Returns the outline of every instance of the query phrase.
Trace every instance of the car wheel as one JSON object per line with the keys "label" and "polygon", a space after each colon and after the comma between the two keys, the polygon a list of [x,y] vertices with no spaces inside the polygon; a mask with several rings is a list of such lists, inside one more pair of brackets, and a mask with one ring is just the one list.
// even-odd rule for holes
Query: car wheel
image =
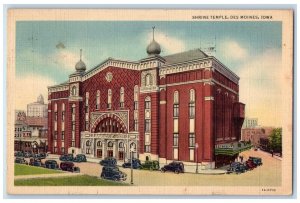
{"label": "car wheel", "polygon": [[164,168],[163,169],[162,167],[161,172],[165,173],[166,172]]}
{"label": "car wheel", "polygon": [[118,181],[118,178],[116,177],[113,178],[114,181]]}
{"label": "car wheel", "polygon": [[177,170],[173,171],[177,174],[179,174],[179,171]]}

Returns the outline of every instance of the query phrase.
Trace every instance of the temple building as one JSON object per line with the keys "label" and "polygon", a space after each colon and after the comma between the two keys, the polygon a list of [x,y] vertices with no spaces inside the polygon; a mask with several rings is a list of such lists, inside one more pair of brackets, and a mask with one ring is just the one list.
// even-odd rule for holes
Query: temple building
{"label": "temple building", "polygon": [[[192,50],[165,56],[161,56],[161,46],[155,41],[153,29],[153,39],[146,49],[147,56],[137,61],[131,61],[109,58],[90,70],[86,70],[86,66],[81,58],[75,66],[75,72],[70,75],[67,82],[54,86],[48,87],[48,150],[55,154],[74,153],[82,153],[89,157],[102,159],[109,156],[121,160],[129,158],[132,150],[134,156],[143,161],[148,160],[157,160],[161,163],[167,163],[174,160],[181,161],[188,165],[199,163],[206,168],[214,168],[235,159],[241,148],[239,141],[241,137],[241,129],[244,119],[244,104],[239,102],[239,77],[214,57],[208,55],[199,49]],[[236,146],[233,151],[232,146]]]}

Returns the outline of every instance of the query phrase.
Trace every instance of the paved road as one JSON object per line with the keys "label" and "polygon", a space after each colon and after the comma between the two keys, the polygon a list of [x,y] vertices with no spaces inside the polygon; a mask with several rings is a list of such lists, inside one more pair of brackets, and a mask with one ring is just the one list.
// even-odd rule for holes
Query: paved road
{"label": "paved road", "polygon": [[[261,157],[263,161],[263,165],[253,170],[239,175],[235,174],[212,175],[200,174],[195,174],[187,173],[183,174],[165,173],[158,171],[136,170],[133,171],[134,176],[134,185],[145,186],[174,186],[178,185],[183,186],[279,186],[281,182],[281,172],[282,168],[281,164],[281,160],[279,160],[267,153],[259,151],[250,150],[242,153],[244,160],[247,160],[249,156],[257,156]],[[96,163],[85,162],[87,163],[75,163],[75,165],[80,167],[81,173],[93,176],[99,177],[103,167]],[[120,170],[125,172],[128,178],[127,178],[126,182],[130,183],[130,169],[124,169],[120,166]]]}

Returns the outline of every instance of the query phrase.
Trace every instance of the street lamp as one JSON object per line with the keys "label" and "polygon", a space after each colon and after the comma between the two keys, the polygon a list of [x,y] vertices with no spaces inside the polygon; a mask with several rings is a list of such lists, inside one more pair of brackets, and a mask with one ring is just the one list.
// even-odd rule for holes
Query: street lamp
{"label": "street lamp", "polygon": [[133,184],[133,154],[134,148],[133,145],[130,149],[131,159],[131,184]]}
{"label": "street lamp", "polygon": [[196,173],[198,173],[198,154],[197,156],[198,152],[198,143],[195,144],[196,152]]}

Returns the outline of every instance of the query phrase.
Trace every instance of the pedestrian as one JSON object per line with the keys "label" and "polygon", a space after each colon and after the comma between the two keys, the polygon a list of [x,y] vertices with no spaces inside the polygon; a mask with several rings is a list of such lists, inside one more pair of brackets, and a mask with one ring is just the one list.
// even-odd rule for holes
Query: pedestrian
{"label": "pedestrian", "polygon": [[271,149],[272,158],[274,154],[274,153],[273,149],[272,151]]}
{"label": "pedestrian", "polygon": [[243,163],[243,156],[241,156],[239,157],[241,162]]}

